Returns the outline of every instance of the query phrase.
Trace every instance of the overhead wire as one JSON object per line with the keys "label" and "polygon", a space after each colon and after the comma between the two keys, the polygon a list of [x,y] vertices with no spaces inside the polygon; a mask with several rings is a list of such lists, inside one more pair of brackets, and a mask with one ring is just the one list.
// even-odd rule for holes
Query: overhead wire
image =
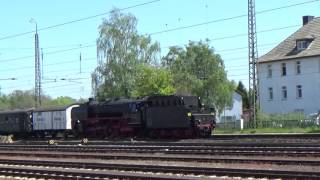
{"label": "overhead wire", "polygon": [[[232,17],[213,20],[207,22],[201,23],[185,26],[175,28],[171,29],[168,29],[152,33],[145,34],[148,35],[153,35],[168,32],[184,29],[190,28],[198,26],[204,25],[207,23],[209,24],[218,22],[230,20],[238,18],[247,16],[247,14],[243,14],[243,15],[234,16]],[[306,4],[315,2],[320,1],[320,0],[310,0],[312,1],[307,1],[299,3],[283,6],[275,8],[268,9],[256,12],[256,14],[260,14],[273,11],[292,7]],[[271,31],[278,30],[295,27],[299,25],[291,25],[293,26],[288,26],[284,27],[271,29],[267,30],[260,31],[260,33],[263,32],[267,32]],[[10,61],[15,60],[29,58],[34,56],[32,55],[28,56],[27,56],[9,59],[4,60],[0,61],[1,62]],[[55,52],[51,52],[51,54],[78,49],[83,47],[76,47],[78,48],[65,49],[67,50],[62,50]],[[244,36],[244,34],[237,34],[239,35],[234,35],[235,37]],[[161,0],[157,0],[153,1],[149,1],[153,3],[154,2],[159,1]],[[89,47],[95,46],[95,44],[93,45],[89,45]],[[167,46],[169,47],[164,47],[162,48],[167,48],[172,46]],[[224,38],[230,38],[228,37],[221,37]],[[52,26],[50,27],[55,27],[56,25]],[[211,39],[214,40],[219,40],[217,39]],[[62,23],[60,24],[64,24],[66,23]],[[108,12],[109,13],[112,11]],[[1,37],[0,39],[1,41]]]}
{"label": "overhead wire", "polygon": [[[175,31],[183,29],[191,28],[204,25],[220,22],[225,21],[236,19],[240,18],[247,17],[247,14],[244,14],[240,15],[224,18],[207,21],[208,22],[199,23],[191,25],[183,26],[170,29],[168,29],[156,32],[145,34],[146,35],[155,35],[164,33],[169,32]],[[256,14],[261,14],[269,12],[278,10],[292,7],[302,5],[316,2],[320,0],[313,0],[309,1],[305,1],[305,2],[288,5],[275,8],[268,9],[260,11],[257,11]]]}
{"label": "overhead wire", "polygon": [[[57,24],[54,25],[41,28],[38,28],[38,31],[41,31],[51,29],[62,26],[74,23],[91,19],[102,16],[106,15],[112,12],[113,10],[106,12],[90,16],[74,20],[68,21],[63,23]],[[146,5],[150,4],[161,1],[159,0],[153,0],[151,1],[150,1],[134,5],[118,9],[121,11],[130,9]],[[17,37],[33,33],[36,32],[33,30],[31,31],[29,31],[12,35],[7,36],[3,37],[0,37],[0,41],[3,40]]]}
{"label": "overhead wire", "polygon": [[[90,45],[78,47],[66,49],[54,51],[49,52],[45,53],[44,54],[44,55],[48,55],[61,53],[75,50],[84,48],[93,47],[96,45],[94,44],[92,45]],[[28,55],[30,56],[26,56],[13,58],[1,60],[0,63],[3,62],[14,61],[18,60],[22,60],[28,58],[34,57],[34,55]]]}
{"label": "overhead wire", "polygon": [[[300,5],[315,2],[320,0],[314,0],[312,1],[306,1],[306,2],[289,5],[276,8],[265,10],[257,12],[256,14],[259,14],[272,11],[291,7]],[[240,16],[235,16],[233,17],[220,19],[207,22],[207,23],[211,23],[228,20],[242,17],[244,15],[238,15]],[[49,52],[49,54],[53,54],[61,52],[70,51],[76,49],[80,49],[78,48],[71,48],[73,49],[69,49],[58,51]],[[179,29],[176,28],[167,30],[161,31],[160,31],[153,33],[148,34],[150,35],[158,34],[161,32],[166,32],[178,30]],[[281,28],[278,28],[279,29],[289,28],[291,27],[298,26],[296,25],[292,26],[289,26]],[[244,34],[237,34],[239,35],[235,35],[232,37],[244,36]],[[32,56],[26,56],[22,57],[19,58],[25,58],[34,57]],[[67,23],[62,23],[58,25],[60,26],[64,25]],[[231,36],[227,37],[222,37],[221,39],[225,38],[231,38]],[[57,27],[57,25],[49,27],[52,28]],[[194,25],[190,25],[189,28],[196,26]],[[14,59],[8,59],[11,60],[17,60],[17,58],[12,58]],[[204,23],[198,23],[200,24],[195,24],[198,26]],[[180,27],[181,29],[185,29],[187,27]],[[219,40],[219,39],[219,38],[213,39],[215,40]],[[41,29],[44,30],[45,30],[45,28]],[[275,31],[277,28],[274,28]],[[149,2],[153,2],[155,1],[151,1]],[[0,40],[2,40],[1,37]],[[4,62],[2,61],[0,61],[0,62]],[[265,31],[260,31],[263,32]],[[71,20],[70,22],[72,22]],[[48,26],[47,28],[49,28]],[[268,31],[270,31],[269,29]],[[34,32],[33,30],[32,32]],[[46,54],[48,54],[47,52]]]}

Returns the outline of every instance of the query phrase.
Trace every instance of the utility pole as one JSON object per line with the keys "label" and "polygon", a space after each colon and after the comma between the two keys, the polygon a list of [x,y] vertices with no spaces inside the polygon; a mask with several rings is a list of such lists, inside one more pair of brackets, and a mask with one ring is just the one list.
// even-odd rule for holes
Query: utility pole
{"label": "utility pole", "polygon": [[256,120],[257,106],[256,102],[257,96],[257,89],[256,68],[256,64],[258,57],[257,43],[256,24],[255,5],[255,1],[253,0],[248,0],[248,47],[249,53],[248,51],[249,67],[249,96],[250,108],[252,111],[252,120],[254,128],[256,127]]}
{"label": "utility pole", "polygon": [[37,24],[35,20],[31,18],[30,23],[35,23],[36,27],[35,36],[35,107],[37,107],[41,106],[41,79],[40,62],[39,44],[39,39],[37,31]]}

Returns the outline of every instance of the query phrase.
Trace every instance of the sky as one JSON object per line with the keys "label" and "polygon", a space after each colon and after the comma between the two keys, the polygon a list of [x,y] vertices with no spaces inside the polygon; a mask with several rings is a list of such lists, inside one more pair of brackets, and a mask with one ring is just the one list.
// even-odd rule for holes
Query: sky
{"label": "sky", "polygon": [[[30,19],[34,19],[38,26],[39,44],[43,52],[42,67],[42,92],[54,98],[61,96],[69,96],[76,99],[92,97],[91,88],[91,74],[97,65],[96,46],[96,40],[99,36],[98,29],[103,20],[109,18],[109,12],[114,8],[123,9],[122,13],[130,13],[138,19],[137,29],[139,34],[151,36],[153,42],[159,42],[161,47],[159,58],[166,55],[169,46],[178,46],[185,47],[189,41],[197,41],[210,39],[210,45],[223,59],[229,80],[242,81],[248,89],[248,71],[247,0],[241,0],[129,0],[81,0],[62,0],[48,1],[30,0],[26,1],[12,0],[0,0],[0,20],[1,24],[0,37],[0,94],[8,94],[15,90],[31,90],[34,86],[34,39],[35,23],[30,23]],[[260,56],[266,53],[302,26],[302,16],[309,15],[320,17],[320,0],[256,0],[256,20],[258,48],[258,55]],[[6,80],[9,78],[16,78],[16,80]],[[81,64],[79,58],[81,52]]]}

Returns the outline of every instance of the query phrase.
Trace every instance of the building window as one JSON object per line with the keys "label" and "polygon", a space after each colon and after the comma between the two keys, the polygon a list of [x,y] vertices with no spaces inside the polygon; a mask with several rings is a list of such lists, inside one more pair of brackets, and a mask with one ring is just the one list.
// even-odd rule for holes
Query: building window
{"label": "building window", "polygon": [[282,89],[282,99],[285,100],[287,99],[287,90],[286,86],[283,86]]}
{"label": "building window", "polygon": [[267,66],[267,77],[270,78],[272,77],[272,65],[271,64]]}
{"label": "building window", "polygon": [[298,85],[296,86],[297,98],[302,98],[302,86],[301,85]]}
{"label": "building window", "polygon": [[271,87],[268,88],[269,100],[273,100],[273,88]]}
{"label": "building window", "polygon": [[296,42],[297,50],[300,51],[306,49],[307,49],[307,48],[310,43],[310,41],[303,39],[305,40],[297,40]]}
{"label": "building window", "polygon": [[282,76],[286,76],[286,63],[282,63]]}
{"label": "building window", "polygon": [[296,61],[296,74],[301,74],[301,62],[300,61]]}

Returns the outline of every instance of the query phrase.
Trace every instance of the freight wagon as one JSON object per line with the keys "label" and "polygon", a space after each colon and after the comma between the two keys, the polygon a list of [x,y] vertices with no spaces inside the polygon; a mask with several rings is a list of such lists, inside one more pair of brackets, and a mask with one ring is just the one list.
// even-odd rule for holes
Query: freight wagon
{"label": "freight wagon", "polygon": [[33,128],[33,132],[35,135],[43,137],[49,135],[53,137],[55,137],[58,133],[62,133],[65,137],[69,135],[67,134],[72,134],[72,122],[71,113],[72,109],[79,106],[79,105],[74,104],[74,105],[65,106],[65,107],[52,108],[34,109],[32,113],[33,114],[32,119]]}

